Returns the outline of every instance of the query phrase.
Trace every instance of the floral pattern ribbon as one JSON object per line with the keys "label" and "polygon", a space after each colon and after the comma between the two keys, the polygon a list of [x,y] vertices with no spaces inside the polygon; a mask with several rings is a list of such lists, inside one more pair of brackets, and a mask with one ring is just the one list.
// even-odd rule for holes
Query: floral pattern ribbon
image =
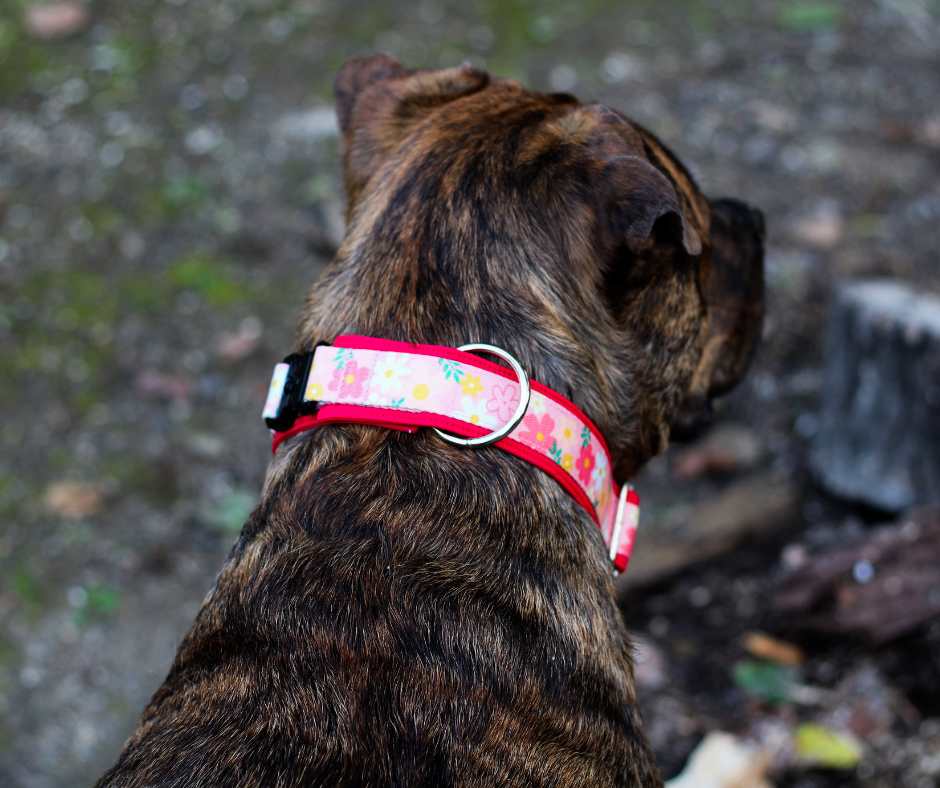
{"label": "floral pattern ribbon", "polygon": [[[453,348],[409,344],[365,337],[347,336],[337,338],[334,345],[317,347],[304,392],[304,401],[320,403],[316,415],[309,418],[309,428],[328,421],[346,420],[387,425],[435,426],[453,432],[458,431],[475,437],[495,430],[509,421],[519,403],[520,388],[511,370]],[[621,492],[613,479],[608,448],[596,427],[574,404],[533,380],[529,407],[518,427],[494,445],[528,459],[555,477],[584,506],[600,528],[607,546],[616,535],[617,546],[609,552],[618,572],[626,569],[638,524],[639,502],[633,489],[624,490],[619,528],[616,517]],[[341,410],[348,418],[328,418],[331,405],[354,406]],[[275,433],[275,448],[282,438],[299,430]]]}

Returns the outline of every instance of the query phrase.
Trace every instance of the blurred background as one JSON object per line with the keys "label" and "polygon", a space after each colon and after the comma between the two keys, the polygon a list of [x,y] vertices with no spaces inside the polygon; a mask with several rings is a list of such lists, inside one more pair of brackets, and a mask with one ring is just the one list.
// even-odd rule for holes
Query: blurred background
{"label": "blurred background", "polygon": [[681,772],[695,748],[736,752],[776,786],[935,786],[940,773],[940,514],[922,505],[940,498],[940,306],[940,4],[934,0],[675,0],[368,3],[357,0],[65,0],[0,0],[0,597],[0,785],[51,788],[89,784],[113,759],[157,685],[258,494],[271,445],[259,417],[272,363],[289,350],[302,299],[342,235],[342,200],[330,82],[349,56],[382,49],[412,66],[451,66],[467,59],[539,89],[571,92],[616,106],[663,137],[713,196],[734,195],[760,206],[768,217],[768,311],[763,344],[747,382],[721,405],[715,427],[695,445],[673,448],[638,479],[644,516],[633,566],[623,580],[623,613],[637,636],[639,697],[655,751],[668,777]]}

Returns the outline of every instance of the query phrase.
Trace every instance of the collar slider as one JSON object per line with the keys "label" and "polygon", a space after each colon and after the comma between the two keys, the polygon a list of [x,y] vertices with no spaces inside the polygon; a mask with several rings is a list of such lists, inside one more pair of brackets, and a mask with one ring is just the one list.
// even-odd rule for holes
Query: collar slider
{"label": "collar slider", "polygon": [[303,398],[304,391],[314,356],[313,352],[291,354],[285,357],[282,362],[275,365],[262,415],[266,425],[273,431],[283,431],[290,428],[298,416],[304,412],[305,404]]}

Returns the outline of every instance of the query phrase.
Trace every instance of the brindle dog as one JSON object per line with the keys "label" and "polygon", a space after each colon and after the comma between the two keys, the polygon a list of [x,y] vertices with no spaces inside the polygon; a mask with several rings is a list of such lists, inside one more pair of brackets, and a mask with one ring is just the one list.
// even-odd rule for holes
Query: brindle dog
{"label": "brindle dog", "polygon": [[[541,470],[495,448],[457,449],[425,430],[413,434],[342,424],[304,433],[278,449],[260,499],[162,684],[102,786],[661,786],[641,725],[635,698],[630,642],[615,600],[613,576],[598,529],[571,496]],[[666,445],[672,428],[740,380],[761,328],[763,228],[759,213],[735,201],[707,201],[682,165],[653,135],[606,106],[580,103],[570,95],[536,93],[471,67],[411,72],[386,56],[348,62],[335,82],[348,202],[348,231],[333,263],[306,302],[298,344],[304,350],[346,332],[454,346],[471,341],[492,343],[513,352],[533,377],[571,399],[595,421],[607,439],[621,482]]]}

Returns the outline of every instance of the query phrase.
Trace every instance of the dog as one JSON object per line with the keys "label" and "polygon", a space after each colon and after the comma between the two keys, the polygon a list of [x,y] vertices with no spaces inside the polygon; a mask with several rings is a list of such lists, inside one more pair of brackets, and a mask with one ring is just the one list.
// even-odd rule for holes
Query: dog
{"label": "dog", "polygon": [[[294,436],[280,446],[271,462],[260,499],[133,736],[98,786],[661,786],[637,709],[630,643],[615,598],[614,579],[600,533],[583,509],[547,473],[494,447],[469,449],[448,445],[429,429],[410,433],[356,424],[334,424]],[[593,420],[607,440],[615,476],[623,482],[666,446],[672,429],[689,429],[745,372],[760,334],[763,303],[763,220],[759,212],[735,200],[708,201],[683,165],[655,136],[614,109],[561,94],[541,94],[468,65],[445,70],[409,70],[387,55],[351,60],[334,83],[347,203],[347,231],[336,256],[306,300],[296,345],[307,351],[344,333],[453,346],[476,340],[508,349],[534,378],[570,399]]]}

